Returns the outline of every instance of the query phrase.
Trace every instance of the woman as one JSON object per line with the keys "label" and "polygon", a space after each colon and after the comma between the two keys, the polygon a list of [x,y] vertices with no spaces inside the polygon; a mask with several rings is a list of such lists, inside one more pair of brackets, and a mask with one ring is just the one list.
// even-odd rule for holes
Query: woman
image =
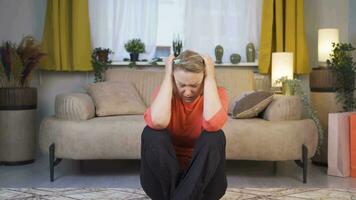
{"label": "woman", "polygon": [[217,87],[215,77],[214,64],[209,56],[201,56],[195,52],[188,50],[183,52],[176,58],[171,55],[166,62],[164,79],[160,87],[156,89],[153,95],[154,99],[151,105],[144,114],[144,118],[147,125],[143,131],[141,139],[141,171],[140,178],[143,189],[152,200],[189,200],[210,199],[215,200],[220,198],[224,195],[227,185],[226,176],[224,171],[225,165],[225,136],[223,131],[221,130],[227,119],[227,96],[225,90]]}

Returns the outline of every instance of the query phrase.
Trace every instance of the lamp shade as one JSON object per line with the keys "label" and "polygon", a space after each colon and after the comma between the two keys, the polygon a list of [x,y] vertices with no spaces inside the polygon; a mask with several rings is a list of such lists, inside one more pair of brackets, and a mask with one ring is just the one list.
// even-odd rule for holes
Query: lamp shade
{"label": "lamp shade", "polygon": [[334,29],[328,28],[330,29],[319,29],[318,34],[318,57],[319,65],[322,66],[326,66],[326,60],[330,58],[330,54],[332,53],[332,43],[338,43],[339,41],[339,31],[338,29]]}
{"label": "lamp shade", "polygon": [[293,79],[293,53],[291,52],[274,52],[276,53],[272,53],[272,73],[271,75],[272,87],[280,87],[283,85],[280,83],[277,84],[276,81],[277,80],[283,77],[287,77],[289,79]]}

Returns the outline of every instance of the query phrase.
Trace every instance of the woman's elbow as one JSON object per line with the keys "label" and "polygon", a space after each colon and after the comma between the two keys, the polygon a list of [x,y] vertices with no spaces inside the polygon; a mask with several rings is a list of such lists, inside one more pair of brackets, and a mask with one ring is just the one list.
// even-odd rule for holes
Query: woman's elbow
{"label": "woman's elbow", "polygon": [[161,130],[167,128],[169,123],[165,122],[162,120],[158,120],[152,119],[152,125],[153,125],[155,129]]}

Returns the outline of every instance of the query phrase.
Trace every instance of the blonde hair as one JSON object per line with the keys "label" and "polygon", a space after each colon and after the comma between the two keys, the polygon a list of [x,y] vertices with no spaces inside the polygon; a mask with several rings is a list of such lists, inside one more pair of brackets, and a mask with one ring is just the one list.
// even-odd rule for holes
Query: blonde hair
{"label": "blonde hair", "polygon": [[202,56],[196,52],[190,50],[186,50],[183,52],[173,60],[173,70],[181,69],[182,70],[195,73],[200,73],[205,71],[205,66],[204,61]]}

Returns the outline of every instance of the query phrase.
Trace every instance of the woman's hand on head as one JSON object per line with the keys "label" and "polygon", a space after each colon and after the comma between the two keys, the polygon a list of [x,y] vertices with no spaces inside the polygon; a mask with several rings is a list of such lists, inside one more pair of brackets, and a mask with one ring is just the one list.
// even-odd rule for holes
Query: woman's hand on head
{"label": "woman's hand on head", "polygon": [[215,67],[214,63],[212,59],[209,55],[204,55],[202,56],[205,64],[205,78],[209,77],[210,78],[215,78]]}
{"label": "woman's hand on head", "polygon": [[175,58],[173,54],[171,54],[167,59],[165,64],[165,68],[166,74],[167,75],[173,76],[173,59]]}

